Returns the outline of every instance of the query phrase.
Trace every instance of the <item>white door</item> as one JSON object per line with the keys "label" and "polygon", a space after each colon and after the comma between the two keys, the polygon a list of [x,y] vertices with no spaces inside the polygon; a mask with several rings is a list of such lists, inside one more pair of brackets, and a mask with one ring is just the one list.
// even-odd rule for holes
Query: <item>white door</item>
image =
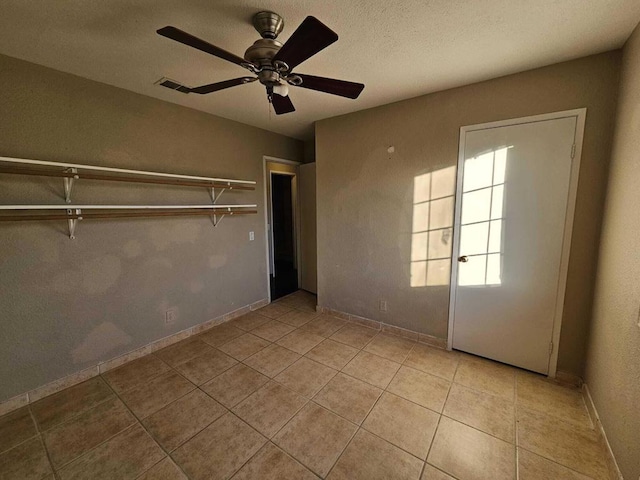
{"label": "white door", "polygon": [[572,188],[577,176],[574,160],[578,115],[574,112],[563,117],[522,122],[499,126],[466,127],[461,130],[461,148],[457,191],[451,321],[453,348],[545,374],[549,373],[554,334],[554,323],[562,309],[567,258],[566,249],[571,230],[566,219],[572,219],[574,202]]}

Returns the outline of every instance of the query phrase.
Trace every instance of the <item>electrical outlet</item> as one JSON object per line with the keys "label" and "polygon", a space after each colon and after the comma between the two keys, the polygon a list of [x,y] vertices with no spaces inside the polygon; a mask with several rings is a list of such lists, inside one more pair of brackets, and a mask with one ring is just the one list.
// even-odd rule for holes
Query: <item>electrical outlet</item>
{"label": "electrical outlet", "polygon": [[249,239],[250,241],[254,241],[255,240],[255,236],[254,231],[250,231],[249,234]]}
{"label": "electrical outlet", "polygon": [[379,310],[385,312],[387,311],[387,301],[385,300],[380,300],[379,303]]}
{"label": "electrical outlet", "polygon": [[174,309],[170,309],[165,312],[165,324],[166,326],[170,326],[176,323],[178,318],[177,311]]}

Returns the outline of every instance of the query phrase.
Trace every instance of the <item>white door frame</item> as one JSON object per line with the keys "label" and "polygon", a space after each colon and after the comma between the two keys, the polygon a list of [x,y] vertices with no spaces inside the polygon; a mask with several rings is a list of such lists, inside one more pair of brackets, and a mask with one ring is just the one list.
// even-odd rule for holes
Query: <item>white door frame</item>
{"label": "white door frame", "polygon": [[550,356],[548,378],[555,378],[557,370],[557,364],[568,268],[578,183],[587,108],[577,109],[474,125],[461,127],[460,132],[455,203],[455,216],[453,232],[453,241],[448,330],[447,350],[452,350],[453,342],[456,291],[457,287],[458,261],[460,241],[460,228],[462,204],[462,184],[466,133],[479,130],[551,120],[576,116],[575,145],[574,157],[571,166],[569,190],[561,257],[559,278],[552,333],[553,348]]}
{"label": "white door frame", "polygon": [[[264,203],[265,207],[264,211],[265,233],[266,271],[266,277],[267,291],[269,303],[271,302],[271,288],[270,284],[271,264],[271,259],[273,244],[272,230],[269,224],[269,218],[272,217],[272,200],[268,193],[271,183],[271,172],[267,168],[268,162],[278,163],[295,166],[296,170],[295,178],[298,179],[298,174],[297,167],[302,163],[295,161],[264,155],[263,156],[263,174],[264,196]],[[299,196],[296,191],[293,203],[294,212],[294,221],[296,249],[296,262],[298,266],[298,286],[301,280],[300,255],[300,239]],[[276,172],[280,174],[294,175],[287,172]]]}

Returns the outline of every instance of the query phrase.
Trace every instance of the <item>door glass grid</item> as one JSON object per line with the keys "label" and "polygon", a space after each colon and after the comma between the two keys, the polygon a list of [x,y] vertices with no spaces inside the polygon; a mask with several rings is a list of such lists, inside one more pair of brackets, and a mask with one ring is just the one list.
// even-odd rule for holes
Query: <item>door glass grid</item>
{"label": "door glass grid", "polygon": [[501,285],[502,268],[502,245],[505,174],[509,147],[504,147],[466,160],[464,164],[460,248],[460,254],[469,257],[468,262],[460,262],[458,272],[458,286],[469,286]]}
{"label": "door glass grid", "polygon": [[452,234],[455,192],[455,182],[456,166],[446,168],[414,177],[413,219],[411,253],[411,272],[410,283],[412,287],[440,286],[449,284],[452,246]]}

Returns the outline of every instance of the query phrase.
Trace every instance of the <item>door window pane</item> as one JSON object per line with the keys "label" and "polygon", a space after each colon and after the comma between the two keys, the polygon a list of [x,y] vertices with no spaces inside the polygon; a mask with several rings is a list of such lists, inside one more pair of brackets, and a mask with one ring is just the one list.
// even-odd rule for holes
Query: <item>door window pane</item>
{"label": "door window pane", "polygon": [[460,255],[469,255],[482,254],[486,253],[489,229],[489,222],[484,222],[482,223],[467,225],[463,225],[461,228]]}
{"label": "door window pane", "polygon": [[494,169],[493,176],[493,184],[495,185],[505,183],[506,165],[507,156],[509,148],[510,147],[506,147],[495,151]]}
{"label": "door window pane", "polygon": [[465,224],[489,220],[491,207],[491,188],[484,189],[463,194],[462,213],[461,221],[463,225]]}
{"label": "door window pane", "polygon": [[486,285],[501,285],[501,254],[491,254],[487,256]]}
{"label": "door window pane", "polygon": [[491,206],[491,219],[503,218],[504,193],[504,185],[500,185],[492,188],[492,194],[493,196]]}
{"label": "door window pane", "polygon": [[490,228],[488,250],[489,253],[497,253],[501,252],[502,236],[502,220],[495,220],[490,222]]}
{"label": "door window pane", "polygon": [[465,192],[491,186],[493,178],[493,151],[474,158],[466,159],[464,165],[463,191]]}
{"label": "door window pane", "polygon": [[465,263],[463,262],[459,263],[458,276],[458,284],[461,286],[485,285],[485,279],[486,255],[480,255],[478,256],[469,257],[469,261]]}

